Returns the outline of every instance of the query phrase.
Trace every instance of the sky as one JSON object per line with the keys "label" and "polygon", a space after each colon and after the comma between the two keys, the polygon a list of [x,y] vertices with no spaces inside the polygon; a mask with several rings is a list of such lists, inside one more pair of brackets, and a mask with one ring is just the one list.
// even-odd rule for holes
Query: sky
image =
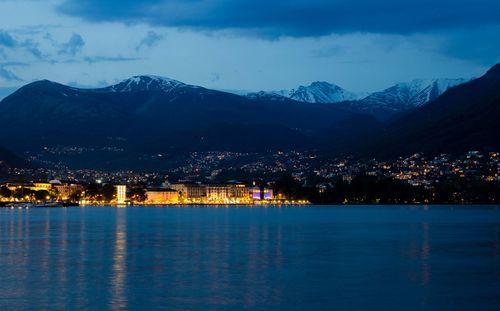
{"label": "sky", "polygon": [[109,85],[135,75],[150,74],[168,77],[187,83],[218,89],[249,91],[288,89],[318,81],[327,81],[356,92],[371,92],[386,88],[395,83],[420,78],[469,78],[479,76],[500,60],[500,1],[493,0],[226,0],[0,0],[0,95],[36,80],[47,79],[74,86],[97,87]]}

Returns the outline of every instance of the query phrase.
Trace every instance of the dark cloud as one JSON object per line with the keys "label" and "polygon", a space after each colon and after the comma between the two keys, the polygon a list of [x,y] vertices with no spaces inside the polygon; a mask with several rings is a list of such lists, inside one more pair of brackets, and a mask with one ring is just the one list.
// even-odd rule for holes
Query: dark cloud
{"label": "dark cloud", "polygon": [[474,29],[457,32],[442,34],[442,37],[445,38],[445,42],[439,47],[439,52],[458,59],[467,60],[473,59],[487,66],[500,62],[500,26],[496,27],[487,27],[479,29]]}
{"label": "dark cloud", "polygon": [[153,31],[149,31],[136,48],[136,50],[140,50],[143,47],[152,47],[154,46],[160,41],[164,38],[164,36]]}
{"label": "dark cloud", "polygon": [[238,0],[141,0],[66,0],[58,7],[61,12],[94,21],[118,21],[128,23],[147,23],[155,25],[182,27],[201,30],[215,30],[232,29],[255,32],[267,36],[317,36],[335,33],[365,32],[402,34],[487,25],[500,23],[500,1],[494,0],[376,0]]}
{"label": "dark cloud", "polygon": [[82,37],[78,34],[73,34],[67,42],[61,45],[59,52],[59,54],[68,54],[74,56],[81,51],[85,44],[85,43]]}

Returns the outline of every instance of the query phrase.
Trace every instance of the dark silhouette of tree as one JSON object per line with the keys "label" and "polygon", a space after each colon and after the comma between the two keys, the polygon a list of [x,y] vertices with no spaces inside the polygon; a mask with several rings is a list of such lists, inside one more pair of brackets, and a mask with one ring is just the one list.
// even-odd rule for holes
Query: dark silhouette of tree
{"label": "dark silhouette of tree", "polygon": [[46,201],[48,196],[49,200],[50,198],[50,193],[46,190],[39,190],[34,192],[34,196],[35,200],[40,201]]}
{"label": "dark silhouette of tree", "polygon": [[144,202],[146,199],[146,192],[144,188],[140,187],[132,187],[134,188],[130,188],[128,192],[128,196],[135,202]]}
{"label": "dark silhouette of tree", "polygon": [[285,198],[294,200],[299,199],[303,199],[306,197],[305,192],[306,192],[303,188],[301,184],[297,181],[290,175],[284,175],[276,181],[273,185],[273,191],[275,195],[280,194],[284,195]]}
{"label": "dark silhouette of tree", "polygon": [[102,196],[105,201],[108,202],[112,201],[113,198],[116,192],[116,187],[110,184],[107,184],[102,187]]}
{"label": "dark silhouette of tree", "polygon": [[0,197],[6,198],[10,198],[12,196],[12,192],[8,187],[4,186],[3,186],[1,187],[0,188]]}

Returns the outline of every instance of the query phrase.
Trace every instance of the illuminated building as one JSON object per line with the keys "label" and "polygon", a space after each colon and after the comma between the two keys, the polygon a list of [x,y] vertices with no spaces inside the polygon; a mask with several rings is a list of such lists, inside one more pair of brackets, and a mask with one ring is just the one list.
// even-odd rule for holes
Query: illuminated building
{"label": "illuminated building", "polygon": [[170,189],[147,189],[146,192],[146,203],[149,204],[166,204],[177,203],[179,198],[179,194],[176,190]]}
{"label": "illuminated building", "polygon": [[207,189],[205,186],[197,184],[183,183],[178,183],[174,184],[171,184],[170,187],[171,189],[176,190],[181,197],[187,199],[193,199],[206,198],[207,196]]}
{"label": "illuminated building", "polygon": [[51,183],[39,182],[35,182],[30,188],[30,189],[35,191],[39,191],[43,190],[50,191],[52,187],[52,185]]}
{"label": "illuminated building", "polygon": [[234,185],[229,185],[230,193],[230,197],[232,198],[243,199],[247,199],[250,197],[250,193],[249,188],[242,184],[236,184]]}
{"label": "illuminated building", "polygon": [[253,187],[255,188],[251,188],[250,193],[251,191],[251,198],[254,200],[271,200],[274,198],[272,189],[261,189],[257,187]]}
{"label": "illuminated building", "polygon": [[230,202],[241,202],[250,200],[250,193],[249,188],[242,184],[231,184],[229,185],[207,185],[206,188],[207,198],[209,201]]}
{"label": "illuminated building", "polygon": [[217,201],[222,201],[230,198],[230,189],[228,186],[220,185],[211,185],[206,187],[207,198],[208,200]]}
{"label": "illuminated building", "polygon": [[126,186],[124,185],[117,185],[116,188],[116,194],[117,204],[125,204],[126,200]]}
{"label": "illuminated building", "polygon": [[53,189],[57,190],[58,198],[64,200],[68,200],[70,196],[76,193],[82,192],[84,189],[83,185],[77,184],[61,183],[60,181],[57,180],[49,182],[52,184]]}

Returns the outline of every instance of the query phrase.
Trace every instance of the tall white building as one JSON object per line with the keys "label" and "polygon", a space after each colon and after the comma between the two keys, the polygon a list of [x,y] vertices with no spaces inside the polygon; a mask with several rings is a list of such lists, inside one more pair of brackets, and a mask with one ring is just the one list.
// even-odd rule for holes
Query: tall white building
{"label": "tall white building", "polygon": [[116,194],[117,204],[125,204],[126,202],[126,185],[117,185],[116,188]]}

